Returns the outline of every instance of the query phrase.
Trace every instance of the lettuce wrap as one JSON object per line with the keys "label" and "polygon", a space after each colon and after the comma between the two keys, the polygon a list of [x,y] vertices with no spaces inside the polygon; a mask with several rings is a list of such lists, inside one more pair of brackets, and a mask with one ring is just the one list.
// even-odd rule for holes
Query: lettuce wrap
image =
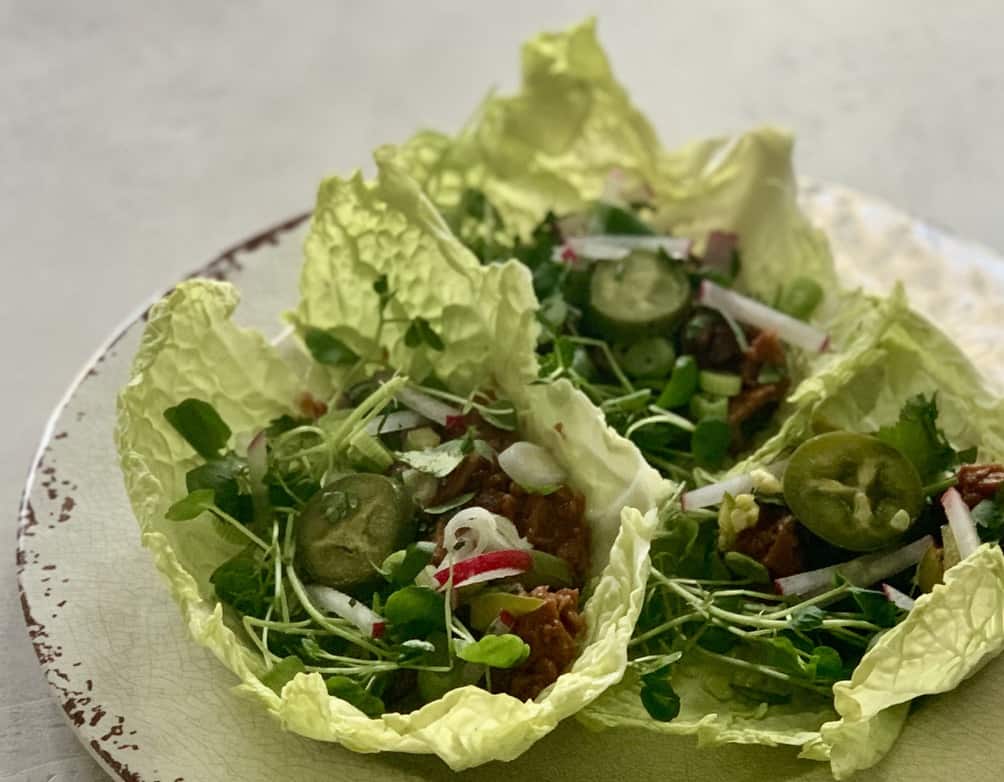
{"label": "lettuce wrap", "polygon": [[[614,77],[591,20],[563,32],[539,35],[524,46],[522,88],[515,96],[490,95],[456,136],[425,130],[398,147],[384,149],[416,180],[457,234],[486,263],[516,256],[533,271],[537,315],[544,328],[537,345],[541,378],[569,377],[608,413],[608,422],[638,445],[650,462],[671,478],[684,481],[695,466],[716,471],[766,436],[789,409],[784,396],[795,384],[847,346],[824,338],[833,316],[853,299],[840,291],[826,240],[798,209],[791,136],[769,126],[733,137],[709,138],[669,151]],[[832,348],[830,353],[786,346],[768,374],[739,369],[761,329],[788,343],[784,322],[739,333],[735,361],[705,362],[686,335],[712,328],[697,281],[706,277],[799,317]],[[635,240],[647,231],[676,249],[641,270],[656,266],[656,292],[637,296],[637,286],[612,284],[611,301],[599,302],[598,268],[614,266],[589,254],[589,239]],[[662,394],[683,357],[697,353],[697,366],[711,373],[689,397]],[[654,305],[650,320],[631,320],[650,300],[668,302],[688,280],[695,290],[680,307]],[[687,434],[705,418],[727,419],[730,429],[706,423],[703,431]],[[738,270],[729,269],[723,244],[738,249]],[[804,307],[791,303],[808,289],[811,301]],[[766,392],[744,413],[741,408],[760,391]],[[735,320],[726,319],[733,333],[741,331]],[[562,262],[566,269],[551,256],[563,248]]]}
{"label": "lettuce wrap", "polygon": [[[341,381],[337,368],[305,371],[304,350],[270,345],[260,334],[239,328],[230,320],[239,298],[233,286],[200,280],[184,283],[152,309],[128,386],[121,392],[116,437],[127,490],[142,531],[142,539],[168,583],[191,634],[239,678],[238,690],[266,709],[288,730],[363,752],[390,751],[437,754],[454,770],[514,757],[621,678],[627,661],[625,648],[643,599],[648,545],[655,523],[655,505],[667,487],[631,445],[606,428],[598,411],[569,384],[532,385],[533,299],[527,272],[517,264],[483,267],[452,237],[434,208],[396,167],[382,160],[377,181],[331,179],[322,184],[306,250],[301,303],[290,317],[302,334],[320,330],[360,353],[385,350],[389,364],[419,382],[435,371],[441,385],[459,395],[485,387],[513,402],[523,436],[547,448],[584,495],[594,550],[583,612],[587,626],[585,641],[573,666],[536,699],[524,701],[471,686],[456,689],[410,713],[389,713],[373,720],[347,701],[330,695],[318,673],[295,674],[277,693],[270,685],[263,660],[215,596],[209,578],[216,567],[240,551],[240,545],[219,534],[208,517],[180,524],[164,519],[169,507],[186,493],[185,474],[196,462],[190,448],[163,416],[165,409],[195,397],[212,405],[235,432],[252,432],[292,410],[303,391],[329,399]],[[382,276],[395,291],[384,326],[377,325],[374,283]],[[420,320],[442,344],[409,346],[408,325]]]}
{"label": "lettuce wrap", "polygon": [[[683,665],[672,681],[680,700],[679,716],[668,722],[650,717],[640,700],[641,676],[634,671],[579,716],[588,727],[638,727],[673,735],[695,735],[701,745],[732,743],[800,746],[802,757],[829,762],[837,779],[877,763],[896,740],[914,698],[951,690],[1004,648],[1004,559],[998,544],[986,544],[946,572],[943,584],[918,598],[906,618],[877,638],[848,678],[833,685],[832,694],[797,695],[785,703],[753,703],[715,693],[714,681],[722,674],[713,661]],[[759,451],[731,471],[736,476],[776,462],[783,454],[818,431],[838,429],[865,433],[893,423],[906,402],[918,394],[937,393],[938,425],[956,449],[977,448],[976,461],[999,461],[1004,455],[1004,405],[985,390],[979,373],[956,347],[931,324],[909,309],[901,288],[887,300],[873,303],[862,297],[861,308],[841,315],[835,332],[847,334],[852,350],[805,382],[792,395],[793,412],[775,435]]]}

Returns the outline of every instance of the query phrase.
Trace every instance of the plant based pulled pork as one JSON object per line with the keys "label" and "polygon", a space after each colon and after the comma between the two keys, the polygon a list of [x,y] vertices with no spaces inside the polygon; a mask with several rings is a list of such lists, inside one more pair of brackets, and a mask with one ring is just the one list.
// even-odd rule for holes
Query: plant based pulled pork
{"label": "plant based pulled pork", "polygon": [[652,718],[671,721],[676,713],[661,706],[672,693],[675,666],[701,657],[732,670],[727,697],[754,702],[785,703],[814,694],[827,703],[834,683],[849,676],[878,635],[907,617],[917,597],[942,582],[945,571],[974,552],[982,542],[999,542],[1004,534],[1004,464],[973,464],[976,452],[956,452],[937,426],[936,399],[917,395],[906,403],[897,422],[868,435],[836,430],[810,437],[778,464],[693,490],[663,510],[665,534],[652,545],[653,580],[631,648],[634,656],[644,658],[680,651],[669,665],[642,677],[641,699]]}
{"label": "plant based pulled pork", "polygon": [[822,299],[822,287],[812,279],[798,276],[778,291],[772,308],[732,291],[740,268],[740,236],[720,231],[709,232],[702,254],[687,239],[657,234],[650,222],[655,213],[643,187],[631,198],[613,172],[604,199],[580,213],[558,217],[549,213],[533,232],[530,240],[510,239],[500,214],[480,191],[468,190],[447,217],[455,232],[484,263],[515,256],[532,271],[543,332],[539,348],[542,381],[567,378],[602,408],[609,424],[635,442],[652,465],[673,479],[692,481],[695,468],[718,470],[737,454],[749,448],[766,427],[791,386],[785,345],[813,353],[827,349],[827,335],[806,323]]}
{"label": "plant based pulled pork", "polygon": [[[345,391],[328,404],[306,393],[291,401],[302,417],[283,416],[254,434],[244,454],[228,449],[231,429],[210,404],[192,397],[164,412],[165,418],[205,461],[187,474],[188,495],[169,508],[167,518],[183,522],[210,513],[222,534],[247,546],[210,576],[218,599],[233,608],[267,668],[263,681],[278,691],[300,671],[322,673],[330,692],[374,717],[388,710],[411,710],[457,686],[474,685],[532,700],[556,680],[575,659],[584,628],[578,591],[589,568],[589,533],[583,496],[566,485],[565,472],[545,449],[518,439],[513,405],[480,392],[461,398],[435,387],[416,386],[382,368],[363,381],[349,382],[365,364],[331,333],[308,331],[304,341],[314,358],[322,364],[351,365]],[[432,349],[443,349],[438,336],[425,321],[408,331]],[[383,299],[381,311],[389,298],[384,280],[373,285]]]}

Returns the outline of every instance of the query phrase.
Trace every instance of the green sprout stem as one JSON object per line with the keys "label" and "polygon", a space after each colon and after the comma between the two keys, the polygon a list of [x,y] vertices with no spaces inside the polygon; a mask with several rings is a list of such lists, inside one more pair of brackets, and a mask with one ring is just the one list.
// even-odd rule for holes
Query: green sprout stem
{"label": "green sprout stem", "polygon": [[290,564],[287,568],[287,576],[294,593],[309,616],[321,627],[328,630],[334,635],[338,636],[366,650],[379,657],[388,657],[392,653],[372,643],[359,632],[351,632],[330,621],[313,606],[306,593],[302,583],[297,575],[294,567]]}
{"label": "green sprout stem", "polygon": [[227,523],[236,529],[262,550],[267,553],[271,551],[271,546],[267,544],[259,537],[239,521],[228,514],[216,506],[207,509],[219,519]]}

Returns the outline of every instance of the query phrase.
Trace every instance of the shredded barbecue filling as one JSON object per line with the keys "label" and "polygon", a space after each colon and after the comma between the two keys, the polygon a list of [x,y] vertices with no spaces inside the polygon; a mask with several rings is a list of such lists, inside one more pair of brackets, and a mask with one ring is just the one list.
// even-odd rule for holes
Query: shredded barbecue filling
{"label": "shredded barbecue filling", "polygon": [[[458,467],[440,481],[439,488],[429,505],[444,504],[462,494],[471,493],[475,495],[461,507],[481,507],[510,519],[535,549],[562,558],[569,564],[581,584],[589,568],[590,531],[586,521],[584,497],[565,485],[547,495],[531,494],[509,478],[494,457],[490,460],[471,452]],[[579,591],[575,589],[552,590],[541,585],[529,593],[546,601],[539,609],[517,618],[511,632],[520,637],[531,647],[530,657],[513,670],[492,670],[493,691],[508,693],[520,699],[532,699],[557,679],[577,657],[577,641],[586,624],[578,609]],[[515,441],[513,434],[490,426],[475,415],[466,416],[461,425],[475,427],[478,435],[499,453]],[[438,564],[445,556],[443,537],[446,524],[455,513],[455,508],[438,519],[434,535],[437,546],[434,561]]]}
{"label": "shredded barbecue filling", "polygon": [[983,500],[993,498],[1004,484],[1004,465],[998,464],[985,464],[981,465],[965,465],[960,468],[958,478],[958,489],[967,505],[971,508]]}
{"label": "shredded barbecue filling", "polygon": [[785,363],[784,347],[775,333],[768,331],[753,332],[749,347],[742,356],[739,372],[743,382],[743,390],[729,401],[729,422],[733,429],[737,449],[744,447],[747,439],[743,434],[743,425],[756,417],[772,413],[779,402],[783,400],[789,388],[789,381],[783,378],[773,382],[760,382],[761,371],[768,367],[783,370]]}
{"label": "shredded barbecue filling", "polygon": [[530,591],[530,595],[547,601],[539,609],[517,618],[511,632],[524,640],[532,649],[527,660],[513,670],[492,670],[492,686],[494,691],[507,693],[522,700],[533,699],[557,679],[574,660],[577,654],[577,640],[586,625],[578,609],[579,593],[578,589],[562,589],[555,591],[543,586]]}
{"label": "shredded barbecue filling", "polygon": [[[474,493],[473,497],[461,507],[481,507],[510,519],[535,549],[565,559],[581,582],[589,567],[590,531],[584,516],[585,504],[583,496],[566,486],[546,495],[528,493],[501,470],[496,459],[489,460],[471,452],[457,468],[442,480],[431,505],[445,504],[461,494]],[[452,510],[438,521],[434,538],[437,545],[435,562],[440,562],[445,555],[442,543],[444,526],[457,510]],[[511,435],[495,430],[484,432],[484,438],[499,451],[512,442]],[[477,424],[479,435],[490,428],[482,422]]]}
{"label": "shredded barbecue filling", "polygon": [[780,578],[802,572],[805,568],[803,555],[798,533],[798,526],[793,516],[784,509],[776,506],[761,506],[758,524],[737,533],[736,550],[758,561],[765,566],[772,578]]}

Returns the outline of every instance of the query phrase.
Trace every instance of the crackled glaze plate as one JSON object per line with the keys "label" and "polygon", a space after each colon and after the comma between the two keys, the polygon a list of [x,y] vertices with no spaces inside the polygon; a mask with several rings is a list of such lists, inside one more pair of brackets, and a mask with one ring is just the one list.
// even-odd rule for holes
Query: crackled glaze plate
{"label": "crackled glaze plate", "polygon": [[[552,782],[648,781],[737,782],[770,779],[828,780],[828,766],[796,759],[790,750],[733,746],[699,751],[692,740],[621,730],[593,735],[570,720],[516,761],[454,774],[433,757],[400,755],[361,755],[282,732],[276,723],[232,693],[233,676],[187,637],[173,602],[144,549],[123,489],[112,439],[116,393],[124,383],[143,328],[144,308],[95,353],[52,416],[25,491],[18,531],[18,577],[27,628],[52,691],[83,742],[112,777],[135,782],[278,782],[396,782],[466,778],[489,782],[544,775]],[[882,293],[903,277],[914,306],[943,327],[985,371],[988,383],[999,392],[1004,388],[1004,331],[999,314],[1004,303],[1004,257],[916,220],[879,201],[839,187],[806,183],[801,191],[806,210],[831,239],[839,269],[849,283]],[[994,662],[954,692],[918,703],[900,741],[881,765],[856,777],[861,780],[943,779],[998,780],[1004,763],[1004,744],[997,739],[1004,716],[1004,659]],[[236,320],[273,336],[282,330],[276,314],[294,305],[306,219],[300,216],[262,233],[224,253],[196,274],[233,281],[244,295]]]}

